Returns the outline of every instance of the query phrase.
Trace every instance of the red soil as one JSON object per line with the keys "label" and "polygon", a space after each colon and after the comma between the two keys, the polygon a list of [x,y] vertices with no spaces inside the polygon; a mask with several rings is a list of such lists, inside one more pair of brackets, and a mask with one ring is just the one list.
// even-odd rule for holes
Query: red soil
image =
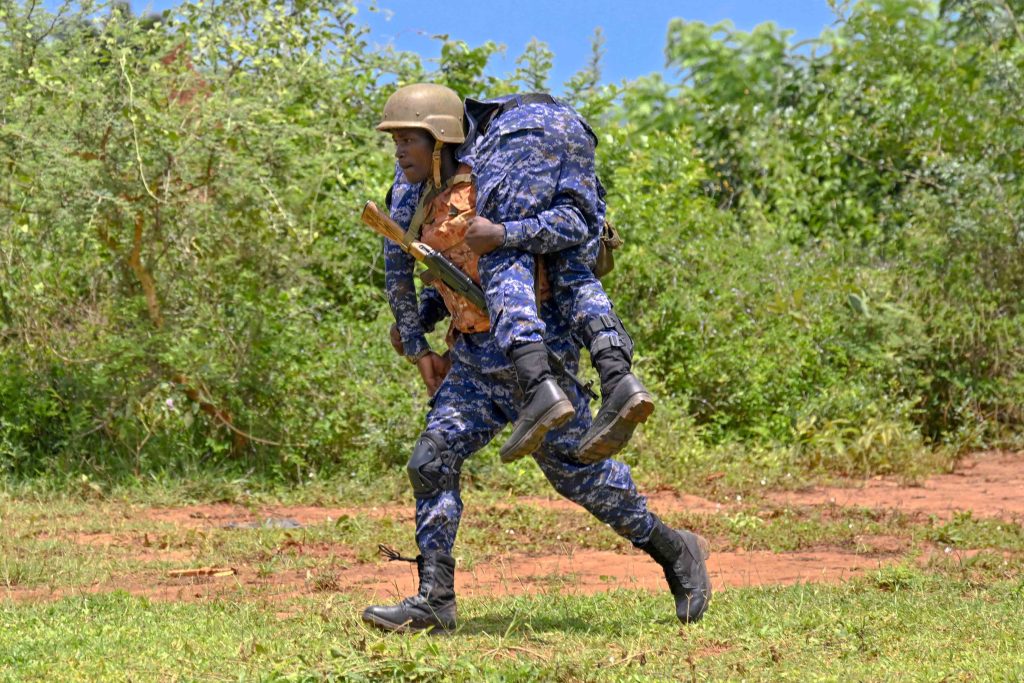
{"label": "red soil", "polygon": [[847,488],[816,488],[806,491],[773,493],[768,499],[777,504],[796,506],[836,505],[842,507],[860,507],[907,512],[949,518],[957,511],[970,511],[975,518],[996,518],[1008,521],[1024,519],[1024,453],[989,453],[971,456],[959,462],[953,473],[930,477],[919,486],[905,486],[894,480],[878,479],[857,482]]}
{"label": "red soil", "polygon": [[[295,540],[295,551],[330,560],[313,574],[304,570],[260,576],[254,565],[235,566],[236,576],[213,578],[171,578],[159,570],[117,577],[101,584],[67,589],[0,587],[0,596],[16,600],[48,600],[75,594],[101,593],[119,589],[158,600],[186,601],[212,599],[242,590],[253,599],[279,600],[320,591],[362,592],[368,599],[384,601],[410,594],[416,586],[415,566],[402,562],[359,563],[347,546],[323,542],[305,544]],[[948,517],[958,510],[970,510],[977,518],[1024,519],[1024,454],[979,454],[963,461],[952,474],[933,476],[917,487],[883,479],[860,482],[849,488],[817,488],[805,491],[771,493],[770,502],[790,506],[856,506]],[[457,589],[463,597],[549,592],[586,594],[624,588],[664,591],[664,580],[659,567],[640,552],[573,550],[540,556],[510,553],[457,572]],[[716,552],[713,545],[709,566],[715,589],[803,582],[837,583],[900,559],[911,546],[910,538],[867,537],[857,539],[858,552],[824,548],[809,552]],[[412,505],[342,508],[269,506],[255,510],[224,504],[139,511],[143,516],[185,528],[218,527],[230,522],[260,521],[269,517],[292,519],[304,525],[356,515],[387,516],[402,521],[412,520]],[[134,558],[188,563],[192,555],[185,550],[166,550],[108,533],[68,534],[66,540],[95,547],[127,547]],[[721,511],[723,505],[693,496],[659,492],[649,497],[652,509],[665,513],[685,511],[712,514]],[[575,505],[562,499],[520,498],[508,504],[556,510],[579,510]],[[921,563],[943,554],[942,549],[925,548]]]}

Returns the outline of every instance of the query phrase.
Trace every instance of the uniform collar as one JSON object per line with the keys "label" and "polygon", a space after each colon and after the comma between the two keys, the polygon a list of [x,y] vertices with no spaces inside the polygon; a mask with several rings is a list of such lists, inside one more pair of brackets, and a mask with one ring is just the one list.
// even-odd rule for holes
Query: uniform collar
{"label": "uniform collar", "polygon": [[506,95],[494,98],[479,100],[472,98],[466,98],[464,107],[467,126],[467,131],[465,140],[456,151],[456,157],[460,160],[471,164],[470,157],[474,145],[482,122],[486,121],[506,102],[517,97],[513,95]]}

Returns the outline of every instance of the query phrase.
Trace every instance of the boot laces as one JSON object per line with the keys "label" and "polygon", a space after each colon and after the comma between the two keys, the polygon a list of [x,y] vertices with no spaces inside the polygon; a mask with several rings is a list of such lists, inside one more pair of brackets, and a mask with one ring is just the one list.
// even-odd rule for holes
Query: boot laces
{"label": "boot laces", "polygon": [[418,561],[414,558],[405,557],[391,547],[384,544],[378,544],[378,550],[379,554],[385,557],[390,561],[403,561],[413,563]]}
{"label": "boot laces", "polygon": [[[417,558],[410,558],[403,555],[386,544],[378,544],[378,552],[389,561],[402,561],[417,564]],[[398,606],[412,608],[421,606],[425,601],[422,595],[416,594],[405,598],[399,602]]]}

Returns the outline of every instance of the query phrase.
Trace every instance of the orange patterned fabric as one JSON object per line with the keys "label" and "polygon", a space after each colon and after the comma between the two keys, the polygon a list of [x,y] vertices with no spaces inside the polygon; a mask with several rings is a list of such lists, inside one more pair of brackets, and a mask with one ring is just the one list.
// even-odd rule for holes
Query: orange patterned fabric
{"label": "orange patterned fabric", "polygon": [[[476,193],[474,183],[462,182],[454,185],[433,199],[421,230],[420,241],[440,252],[451,262],[470,276],[475,283],[480,284],[478,268],[479,257],[465,244],[465,235],[468,228],[468,221],[475,215]],[[463,297],[457,294],[440,281],[433,285],[438,288],[452,317],[452,327],[460,332],[469,334],[488,331],[490,327],[488,316]],[[539,300],[546,299],[549,289],[545,269],[540,267],[538,281]],[[467,165],[461,165],[456,174],[468,174],[472,171]]]}

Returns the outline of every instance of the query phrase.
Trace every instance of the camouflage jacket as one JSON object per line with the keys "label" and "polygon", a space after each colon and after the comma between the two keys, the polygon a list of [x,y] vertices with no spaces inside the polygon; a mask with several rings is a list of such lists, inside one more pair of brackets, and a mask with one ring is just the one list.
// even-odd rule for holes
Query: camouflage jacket
{"label": "camouflage jacket", "polygon": [[536,253],[551,253],[567,249],[598,237],[604,221],[605,203],[594,165],[594,152],[598,140],[587,123],[574,109],[560,102],[523,104],[490,121],[484,133],[480,135],[480,125],[503,104],[517,97],[512,95],[482,101],[466,99],[467,138],[456,153],[460,161],[472,167],[477,185],[477,214],[504,225],[506,233],[504,246]]}

